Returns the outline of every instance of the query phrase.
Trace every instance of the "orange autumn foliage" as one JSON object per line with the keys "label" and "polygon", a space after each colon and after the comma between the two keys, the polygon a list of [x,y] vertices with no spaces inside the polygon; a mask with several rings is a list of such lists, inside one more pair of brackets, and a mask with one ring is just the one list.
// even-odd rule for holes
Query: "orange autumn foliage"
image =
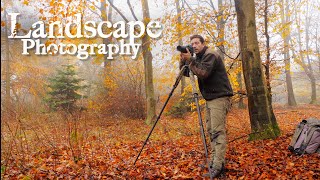
{"label": "orange autumn foliage", "polygon": [[[73,178],[86,179],[90,178],[105,179],[145,179],[203,179],[201,174],[206,173],[206,169],[202,169],[199,165],[204,163],[205,158],[198,127],[197,114],[190,114],[184,119],[174,119],[167,117],[163,117],[153,133],[140,158],[134,167],[133,162],[150,128],[141,121],[125,119],[104,119],[98,120],[86,115],[86,120],[79,121],[79,128],[81,135],[82,149],[81,158],[76,164],[72,159],[70,150],[67,143],[63,137],[64,124],[41,123],[36,121],[45,121],[43,116],[36,120],[23,121],[28,135],[32,134],[30,129],[49,129],[36,141],[32,141],[35,136],[30,136],[22,141],[29,142],[28,149],[24,149],[24,156],[18,153],[14,155],[17,147],[13,146],[11,159],[4,159],[7,155],[3,153],[2,162],[6,162],[5,171],[2,178],[9,179],[17,179],[29,178],[33,179],[50,178]],[[286,108],[282,106],[276,106],[275,111],[282,133],[277,139],[248,142],[246,138],[235,139],[250,132],[249,118],[247,110],[232,109],[227,118],[228,140],[228,145],[226,157],[226,171],[225,179],[319,179],[319,154],[299,156],[290,153],[287,149],[296,124],[303,118],[312,117],[320,118],[319,106],[304,105],[294,108]],[[5,139],[9,137],[8,129],[4,128],[3,134]],[[6,150],[8,141],[2,141],[3,150]],[[37,146],[36,142],[45,144],[49,142],[53,145]],[[42,137],[50,137],[48,140]]]}

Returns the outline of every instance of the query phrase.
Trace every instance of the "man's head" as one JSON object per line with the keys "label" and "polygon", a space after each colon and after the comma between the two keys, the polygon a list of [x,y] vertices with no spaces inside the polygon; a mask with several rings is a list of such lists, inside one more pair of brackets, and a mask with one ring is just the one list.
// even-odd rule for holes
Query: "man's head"
{"label": "man's head", "polygon": [[202,51],[205,46],[204,43],[204,38],[200,35],[194,35],[190,37],[191,43],[192,46],[196,54]]}

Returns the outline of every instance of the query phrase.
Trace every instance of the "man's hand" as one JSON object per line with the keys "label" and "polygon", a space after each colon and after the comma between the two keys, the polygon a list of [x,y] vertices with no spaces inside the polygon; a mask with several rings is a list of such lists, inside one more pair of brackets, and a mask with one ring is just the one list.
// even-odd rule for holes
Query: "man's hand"
{"label": "man's hand", "polygon": [[189,63],[190,62],[191,54],[188,49],[189,48],[186,48],[187,52],[188,53],[182,53],[180,54],[181,60],[186,62]]}

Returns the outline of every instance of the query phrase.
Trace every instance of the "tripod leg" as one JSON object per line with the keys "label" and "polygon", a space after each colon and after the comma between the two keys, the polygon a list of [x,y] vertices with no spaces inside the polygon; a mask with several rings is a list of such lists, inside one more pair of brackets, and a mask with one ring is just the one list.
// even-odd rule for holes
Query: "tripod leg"
{"label": "tripod leg", "polygon": [[193,95],[194,100],[196,105],[198,116],[199,123],[201,135],[202,140],[205,152],[206,159],[208,167],[209,177],[210,175],[210,180],[214,179],[213,178],[210,172],[210,164],[208,154],[208,150],[206,140],[205,133],[204,129],[203,124],[201,113],[201,109],[200,108],[198,94],[196,88],[194,76],[193,72],[190,69],[189,73],[192,87]]}
{"label": "tripod leg", "polygon": [[134,162],[134,166],[135,165],[143,149],[152,133],[163,112],[166,106],[174,91],[178,85],[183,75],[184,70],[188,67],[187,66],[183,66],[183,67],[180,72],[177,78],[176,79],[175,84],[174,84],[172,89],[167,99],[158,116],[154,124],[145,141]]}

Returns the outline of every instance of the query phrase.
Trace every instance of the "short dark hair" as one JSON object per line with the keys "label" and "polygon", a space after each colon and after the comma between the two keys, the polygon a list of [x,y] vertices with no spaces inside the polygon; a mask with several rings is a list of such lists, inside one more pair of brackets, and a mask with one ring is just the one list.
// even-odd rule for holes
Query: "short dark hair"
{"label": "short dark hair", "polygon": [[190,41],[191,40],[195,38],[199,38],[201,43],[203,44],[204,42],[204,38],[200,35],[193,35],[190,37]]}

